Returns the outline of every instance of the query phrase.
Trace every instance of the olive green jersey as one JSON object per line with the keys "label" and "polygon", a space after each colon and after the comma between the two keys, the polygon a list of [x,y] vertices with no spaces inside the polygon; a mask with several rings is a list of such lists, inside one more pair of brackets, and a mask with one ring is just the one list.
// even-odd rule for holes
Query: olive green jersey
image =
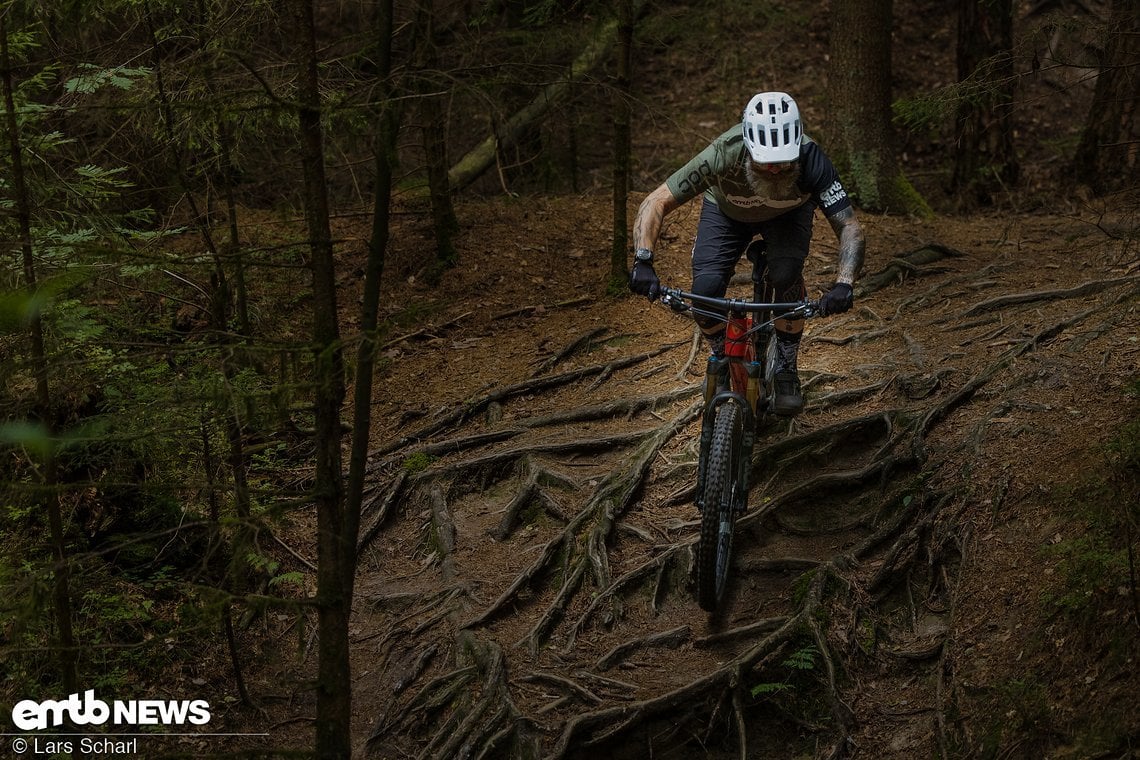
{"label": "olive green jersey", "polygon": [[740,126],[734,126],[725,132],[665,181],[677,203],[685,203],[703,192],[706,201],[716,204],[725,215],[734,220],[747,223],[767,221],[808,203],[813,203],[829,216],[851,205],[834,165],[818,145],[805,135],[800,150],[800,174],[791,198],[765,198],[759,196],[749,183],[745,168],[749,159]]}

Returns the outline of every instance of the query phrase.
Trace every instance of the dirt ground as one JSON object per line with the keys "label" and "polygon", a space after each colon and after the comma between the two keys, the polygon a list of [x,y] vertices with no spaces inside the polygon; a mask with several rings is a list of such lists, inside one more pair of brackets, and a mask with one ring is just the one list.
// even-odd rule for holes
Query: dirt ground
{"label": "dirt ground", "polygon": [[[694,539],[696,512],[682,491],[690,483],[698,423],[683,414],[693,400],[665,395],[698,382],[700,361],[690,362],[692,323],[640,298],[603,296],[604,268],[591,253],[605,248],[608,222],[604,200],[560,197],[522,204],[507,199],[463,206],[465,266],[432,299],[447,306],[426,320],[431,326],[387,348],[375,438],[378,449],[454,410],[518,384],[662,350],[639,363],[548,389],[523,390],[429,437],[441,442],[408,481],[362,558],[354,633],[357,727],[376,757],[414,755],[432,740],[407,692],[463,667],[462,646],[498,647],[506,664],[504,682],[514,707],[548,752],[573,716],[654,699],[698,681],[764,637],[766,628],[716,640],[713,635],[792,613],[797,603],[797,566],[831,561],[862,541],[898,499],[927,493],[947,500],[907,561],[878,552],[842,572],[844,588],[836,589],[826,632],[837,661],[836,691],[850,717],[850,748],[863,757],[912,757],[948,747],[966,756],[981,755],[1003,723],[1025,747],[1002,746],[1009,756],[1092,756],[1086,743],[1065,754],[1058,740],[1089,740],[1074,729],[1093,714],[1116,715],[1125,734],[1136,735],[1134,643],[1124,658],[1088,647],[1042,600],[1065,583],[1048,548],[1074,536],[1069,502],[1106,441],[1135,408],[1126,391],[1138,366],[1137,263],[1134,249],[1105,232],[1127,222],[1089,213],[978,216],[925,221],[863,214],[869,252],[865,275],[878,274],[903,255],[935,244],[954,254],[929,265],[898,267],[893,282],[861,298],[850,314],[809,323],[800,366],[809,388],[809,409],[791,425],[775,423],[771,436],[803,436],[851,420],[942,408],[925,435],[922,466],[844,491],[818,487],[809,501],[793,498],[742,529],[734,584],[723,615],[703,614],[688,593],[685,559],[630,584],[611,603],[589,610],[602,578],[616,579]],[[585,567],[578,587],[564,583],[584,539],[569,550],[554,541],[605,480],[628,464],[643,436],[671,423],[677,426],[602,539],[608,568]],[[745,698],[751,757],[813,756],[835,739],[825,704],[782,689],[773,698]],[[702,735],[687,712],[671,709],[608,746],[615,755],[638,757],[736,756],[734,728],[713,722]],[[880,441],[865,431],[797,454],[811,461],[758,465],[750,503],[755,507],[822,473],[856,469]],[[554,414],[642,396],[665,398],[654,407],[611,419],[527,424]],[[686,284],[686,248],[697,214],[682,212],[660,257],[663,280]],[[546,472],[547,497],[530,494],[516,523],[501,541],[491,535],[531,472]],[[836,250],[830,235],[817,234],[806,270],[809,287],[829,283]],[[377,461],[378,496],[424,443],[411,442]],[[613,668],[599,665],[616,647],[664,631],[673,637],[619,656]],[[1108,626],[1133,626],[1123,586],[1118,606],[1097,611]],[[748,686],[788,677],[778,658],[760,672],[740,674]],[[690,712],[715,715],[721,689],[696,692]],[[427,292],[406,280],[388,308],[408,308]],[[886,593],[869,589],[878,569],[895,562],[895,587]],[[1037,684],[1045,704],[1008,696],[1009,689]],[[501,441],[478,446],[460,438],[515,430]],[[547,553],[550,561],[510,595],[509,589]],[[548,360],[585,336],[583,347],[554,365]],[[510,598],[487,619],[464,628],[506,594]],[[996,725],[988,712],[999,702],[1011,715]],[[823,665],[817,655],[812,672],[818,698]],[[1049,294],[1020,303],[1001,299],[1023,293]],[[969,396],[941,406],[975,383]],[[417,686],[399,687],[414,672]]]}
{"label": "dirt ground", "polygon": [[[926,220],[862,213],[868,256],[852,312],[809,322],[800,360],[809,406],[793,423],[771,421],[757,447],[749,514],[739,528],[734,580],[724,611],[712,617],[698,609],[689,584],[697,515],[691,497],[699,423],[693,406],[703,358],[690,321],[642,298],[604,293],[612,209],[602,189],[571,196],[464,198],[458,203],[460,264],[434,289],[423,282],[423,252],[431,248],[424,215],[398,215],[383,304],[386,315],[419,315],[387,339],[378,375],[371,478],[352,632],[355,726],[361,757],[716,757],[1131,757],[1140,741],[1138,646],[1126,571],[1109,589],[1091,588],[1079,622],[1057,605],[1074,583],[1064,550],[1080,542],[1096,498],[1086,483],[1101,470],[1106,442],[1136,411],[1140,279],[1133,214],[1110,202],[1065,196],[1046,210],[1010,209]],[[266,643],[286,635],[286,620],[251,649],[255,689],[279,691],[313,665],[311,647],[300,664]],[[311,695],[299,685],[253,722],[272,726],[271,744],[310,742]],[[663,281],[685,287],[697,209],[694,203],[672,216],[657,255]],[[345,333],[352,333],[366,229],[359,220],[341,220]],[[819,218],[804,276],[813,294],[832,282],[837,246]],[[902,22],[898,35],[952,39],[944,13]],[[825,44],[815,23],[798,44],[816,61]],[[929,52],[899,65],[916,77]],[[694,105],[690,136],[710,114]],[[300,546],[309,526],[292,526]],[[910,144],[920,155],[939,146]]]}
{"label": "dirt ground", "polygon": [[[920,220],[863,213],[869,255],[852,312],[809,322],[800,359],[809,407],[792,424],[772,420],[758,446],[749,514],[740,525],[733,584],[722,613],[702,613],[691,594],[691,548],[698,528],[690,491],[699,423],[692,411],[704,350],[694,351],[692,322],[640,297],[604,295],[609,200],[592,196],[487,200],[460,204],[462,266],[432,289],[415,277],[416,218],[404,216],[399,238],[408,259],[384,306],[392,314],[419,309],[421,319],[389,337],[378,381],[371,479],[353,625],[354,705],[362,757],[568,756],[661,757],[861,757],[1120,757],[1137,737],[1137,647],[1126,572],[1082,608],[1083,624],[1051,601],[1068,594],[1074,577],[1061,550],[1080,539],[1097,495],[1082,503],[1086,479],[1100,473],[1104,444],[1134,414],[1140,275],[1133,241],[1119,235],[1136,221],[1090,206],[1053,214],[993,214]],[[314,656],[308,641],[301,661],[266,643],[284,640],[294,622],[282,615],[251,645],[254,692],[265,694],[303,682]],[[270,744],[308,743],[312,698],[298,685],[252,722],[272,726]],[[687,285],[687,249],[698,216],[694,207],[672,217],[658,267],[665,282]],[[805,276],[814,292],[832,281],[835,239],[818,226]],[[782,628],[809,604],[820,629]],[[302,548],[312,527],[301,519],[284,538]],[[338,231],[350,252],[364,233],[346,221]],[[345,280],[345,312],[351,313],[358,283]],[[914,265],[914,253],[934,251],[942,258]],[[806,586],[828,577],[816,602]]]}

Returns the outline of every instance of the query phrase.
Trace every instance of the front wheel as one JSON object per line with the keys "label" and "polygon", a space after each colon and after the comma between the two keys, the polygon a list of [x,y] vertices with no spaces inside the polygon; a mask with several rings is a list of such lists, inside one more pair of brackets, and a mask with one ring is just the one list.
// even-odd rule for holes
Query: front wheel
{"label": "front wheel", "polygon": [[723,403],[716,409],[712,439],[708,451],[703,488],[700,501],[702,507],[700,539],[697,548],[696,581],[698,604],[706,611],[715,611],[723,598],[727,582],[732,549],[737,500],[746,497],[736,492],[740,486],[737,477],[743,452],[743,417],[741,408],[735,403]]}

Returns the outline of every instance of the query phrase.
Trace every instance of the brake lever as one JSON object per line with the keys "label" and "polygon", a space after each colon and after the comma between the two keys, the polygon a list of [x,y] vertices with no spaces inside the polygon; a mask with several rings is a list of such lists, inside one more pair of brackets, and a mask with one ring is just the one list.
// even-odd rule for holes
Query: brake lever
{"label": "brake lever", "polygon": [[661,295],[660,302],[676,313],[683,313],[690,310],[691,306],[687,304],[681,299],[674,296],[670,292],[666,292]]}

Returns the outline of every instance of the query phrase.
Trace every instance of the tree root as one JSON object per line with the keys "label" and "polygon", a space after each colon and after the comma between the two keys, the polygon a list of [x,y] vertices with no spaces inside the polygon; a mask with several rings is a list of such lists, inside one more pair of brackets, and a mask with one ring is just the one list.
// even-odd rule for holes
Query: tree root
{"label": "tree root", "polygon": [[[689,625],[664,624],[668,630],[625,637],[585,668],[573,660],[586,627],[599,622],[621,635],[616,625],[631,604],[657,609],[691,567],[696,525],[674,510],[656,533],[638,528],[634,541],[620,535],[625,558],[639,555],[640,563],[614,578],[609,555],[621,522],[665,447],[699,413],[700,400],[658,426],[615,435],[537,442],[522,433],[585,420],[629,416],[698,394],[695,384],[659,396],[630,399],[512,422],[508,429],[438,441],[422,438],[418,450],[452,454],[494,442],[499,448],[442,461],[417,474],[400,477],[377,497],[387,504],[429,489],[438,568],[455,595],[420,606],[397,623],[405,636],[438,635],[440,621],[448,619],[456,629],[455,662],[442,664],[444,647],[419,645],[395,665],[401,703],[376,728],[425,736],[416,726],[427,721],[430,733],[409,753],[425,757],[533,757],[548,746],[538,738],[540,730],[554,735],[550,758],[590,751],[666,717],[679,740],[688,730],[697,741],[718,731],[747,757],[748,688],[792,652],[813,647],[820,696],[830,709],[823,756],[849,753],[857,727],[842,676],[846,656],[871,656],[874,647],[859,640],[862,610],[894,605],[912,628],[902,645],[878,650],[888,657],[939,664],[936,742],[945,749],[950,739],[941,710],[953,697],[946,656],[952,641],[944,634],[926,635],[918,625],[923,614],[945,615],[954,602],[953,563],[965,563],[959,515],[951,506],[962,494],[934,490],[926,445],[931,433],[996,379],[1011,363],[1105,308],[1097,304],[1026,334],[959,386],[947,389],[950,372],[936,371],[934,355],[905,331],[899,331],[919,375],[894,374],[864,387],[821,397],[819,407],[867,398],[894,386],[915,403],[784,436],[761,439],[754,453],[754,508],[738,519],[738,530],[755,529],[791,506],[822,503],[826,511],[858,494],[856,504],[877,503],[854,523],[843,525],[843,549],[825,559],[791,556],[741,560],[733,572],[763,571],[788,573],[795,596],[790,613],[695,638]],[[491,603],[460,612],[471,596],[456,587],[447,493],[488,474],[519,479],[491,535],[506,541],[528,509],[546,509],[567,519]],[[647,648],[669,646],[734,652],[686,684],[646,698],[641,686],[602,674],[645,657]],[[526,705],[529,716],[571,715],[562,725],[539,728],[515,708],[498,644],[477,638],[492,621],[529,607],[532,613],[519,643],[542,660],[544,670],[516,675],[509,684],[533,694],[540,685],[539,706]],[[625,449],[623,460],[571,515],[544,487],[569,484],[541,463],[550,454]],[[1006,298],[975,312],[968,342],[1001,340],[1014,333],[991,319],[994,311],[1022,302]],[[693,453],[689,448],[658,469],[673,478]],[[435,676],[409,700],[410,683],[450,666],[450,672]],[[567,632],[560,653],[544,647],[556,630]],[[1104,288],[1129,285],[1134,298],[1136,277],[1110,281]],[[574,380],[608,377],[604,364]],[[569,357],[592,339],[587,335],[560,353]],[[921,272],[896,263],[894,278]],[[757,500],[776,481],[789,486]],[[1111,313],[1093,333],[1112,329]],[[673,502],[693,495],[689,487],[679,490]],[[674,542],[645,547],[662,535]],[[812,416],[799,427],[823,422]],[[498,390],[485,398],[508,397]]]}
{"label": "tree root", "polygon": [[521,512],[536,501],[549,513],[564,521],[564,514],[561,506],[543,486],[553,483],[564,485],[572,485],[568,480],[537,464],[535,458],[528,454],[523,456],[521,466],[525,474],[523,483],[512,500],[507,506],[498,526],[490,531],[490,535],[498,541],[504,541],[510,536]]}
{"label": "tree root", "polygon": [[[428,682],[404,708],[393,714],[394,700],[377,723],[366,743],[370,751],[378,751],[380,739],[391,735],[410,736],[426,725],[438,725],[416,756],[421,760],[450,760],[456,757],[499,758],[504,751],[511,756],[538,757],[538,738],[511,698],[507,681],[505,660],[498,643],[478,640],[471,631],[460,630],[456,638],[457,668]],[[456,577],[454,556],[456,528],[442,488],[438,482],[431,489],[432,530],[443,581],[449,583]],[[409,671],[398,678],[396,694],[425,669],[428,660],[436,655],[434,643],[419,655]],[[437,620],[446,617],[456,621],[457,610],[441,604],[442,609],[410,633],[415,640]],[[474,698],[472,686],[481,674],[481,686]]]}
{"label": "tree root", "polygon": [[1043,301],[1070,299],[1094,294],[1123,284],[1134,284],[1140,282],[1140,277],[1131,276],[1104,280],[1090,281],[1068,289],[1045,290],[999,296],[976,304],[962,313],[960,317],[971,317],[985,312],[1002,309],[1007,306],[1035,303]]}
{"label": "tree root", "polygon": [[818,621],[824,602],[824,590],[829,578],[841,579],[843,572],[852,570],[868,555],[910,521],[930,522],[945,502],[945,497],[930,496],[922,502],[930,507],[924,514],[914,509],[902,509],[847,554],[839,555],[809,571],[808,591],[798,610],[789,617],[759,621],[745,627],[698,639],[694,644],[712,645],[727,639],[767,634],[746,650],[716,669],[682,687],[648,700],[578,714],[567,722],[550,758],[564,758],[569,749],[596,746],[639,724],[716,694],[736,689],[746,675],[760,670],[786,645],[807,631],[824,661],[829,701],[836,724],[840,730],[835,745],[838,752],[849,740],[853,724],[853,712],[840,696],[836,666],[827,638]]}
{"label": "tree root", "polygon": [[578,338],[563,349],[557,352],[538,366],[532,374],[532,378],[542,375],[552,370],[555,366],[581,350],[586,348],[599,338],[607,333],[610,328],[603,326],[592,331]]}
{"label": "tree root", "polygon": [[600,658],[595,664],[595,670],[606,671],[628,658],[632,653],[643,648],[656,647],[664,647],[675,648],[688,641],[691,635],[691,628],[687,624],[673,629],[652,634],[625,642],[616,646]]}
{"label": "tree root", "polygon": [[[613,529],[615,521],[628,507],[636,490],[640,487],[660,448],[696,416],[701,403],[693,403],[671,421],[647,436],[622,469],[614,472],[599,485],[594,495],[585,506],[558,535],[545,545],[538,559],[518,576],[512,584],[484,611],[464,624],[464,628],[478,626],[490,620],[518,595],[519,591],[547,570],[560,551],[564,553],[563,572],[564,580],[553,601],[525,638],[533,651],[539,646],[588,571],[593,575],[599,588],[605,588],[610,582],[606,543]],[[584,533],[584,541],[578,537]]]}
{"label": "tree root", "polygon": [[[362,521],[365,526],[359,536],[357,544],[357,552],[358,556],[375,538],[390,515],[392,509],[398,502],[398,498],[401,494],[408,474],[407,470],[401,469],[393,480],[384,489],[376,489],[362,506]],[[378,500],[380,507],[373,508]]]}
{"label": "tree root", "polygon": [[[405,448],[411,444],[429,439],[442,432],[471,419],[483,412],[493,403],[498,403],[516,397],[566,385],[590,377],[630,367],[655,357],[682,344],[672,343],[651,351],[602,364],[590,366],[555,375],[547,375],[497,389],[484,396],[466,403],[445,416],[413,433],[391,441],[370,453],[370,459],[374,460]],[[368,472],[372,473],[384,466],[382,460],[371,463]]]}
{"label": "tree root", "polygon": [[[565,757],[571,746],[576,748],[596,746],[636,725],[668,712],[676,710],[711,693],[734,687],[740,680],[740,676],[761,662],[806,623],[805,606],[800,612],[790,618],[778,629],[722,666],[679,688],[654,698],[579,714],[567,721],[557,742],[549,757],[553,760]],[[820,573],[813,581],[813,588],[819,585],[821,594],[824,574]]]}
{"label": "tree root", "polygon": [[922,274],[924,267],[948,257],[962,257],[962,253],[954,249],[938,244],[930,244],[891,259],[891,264],[879,272],[862,277],[856,290],[856,297],[861,298],[891,285],[903,282],[908,274]]}

